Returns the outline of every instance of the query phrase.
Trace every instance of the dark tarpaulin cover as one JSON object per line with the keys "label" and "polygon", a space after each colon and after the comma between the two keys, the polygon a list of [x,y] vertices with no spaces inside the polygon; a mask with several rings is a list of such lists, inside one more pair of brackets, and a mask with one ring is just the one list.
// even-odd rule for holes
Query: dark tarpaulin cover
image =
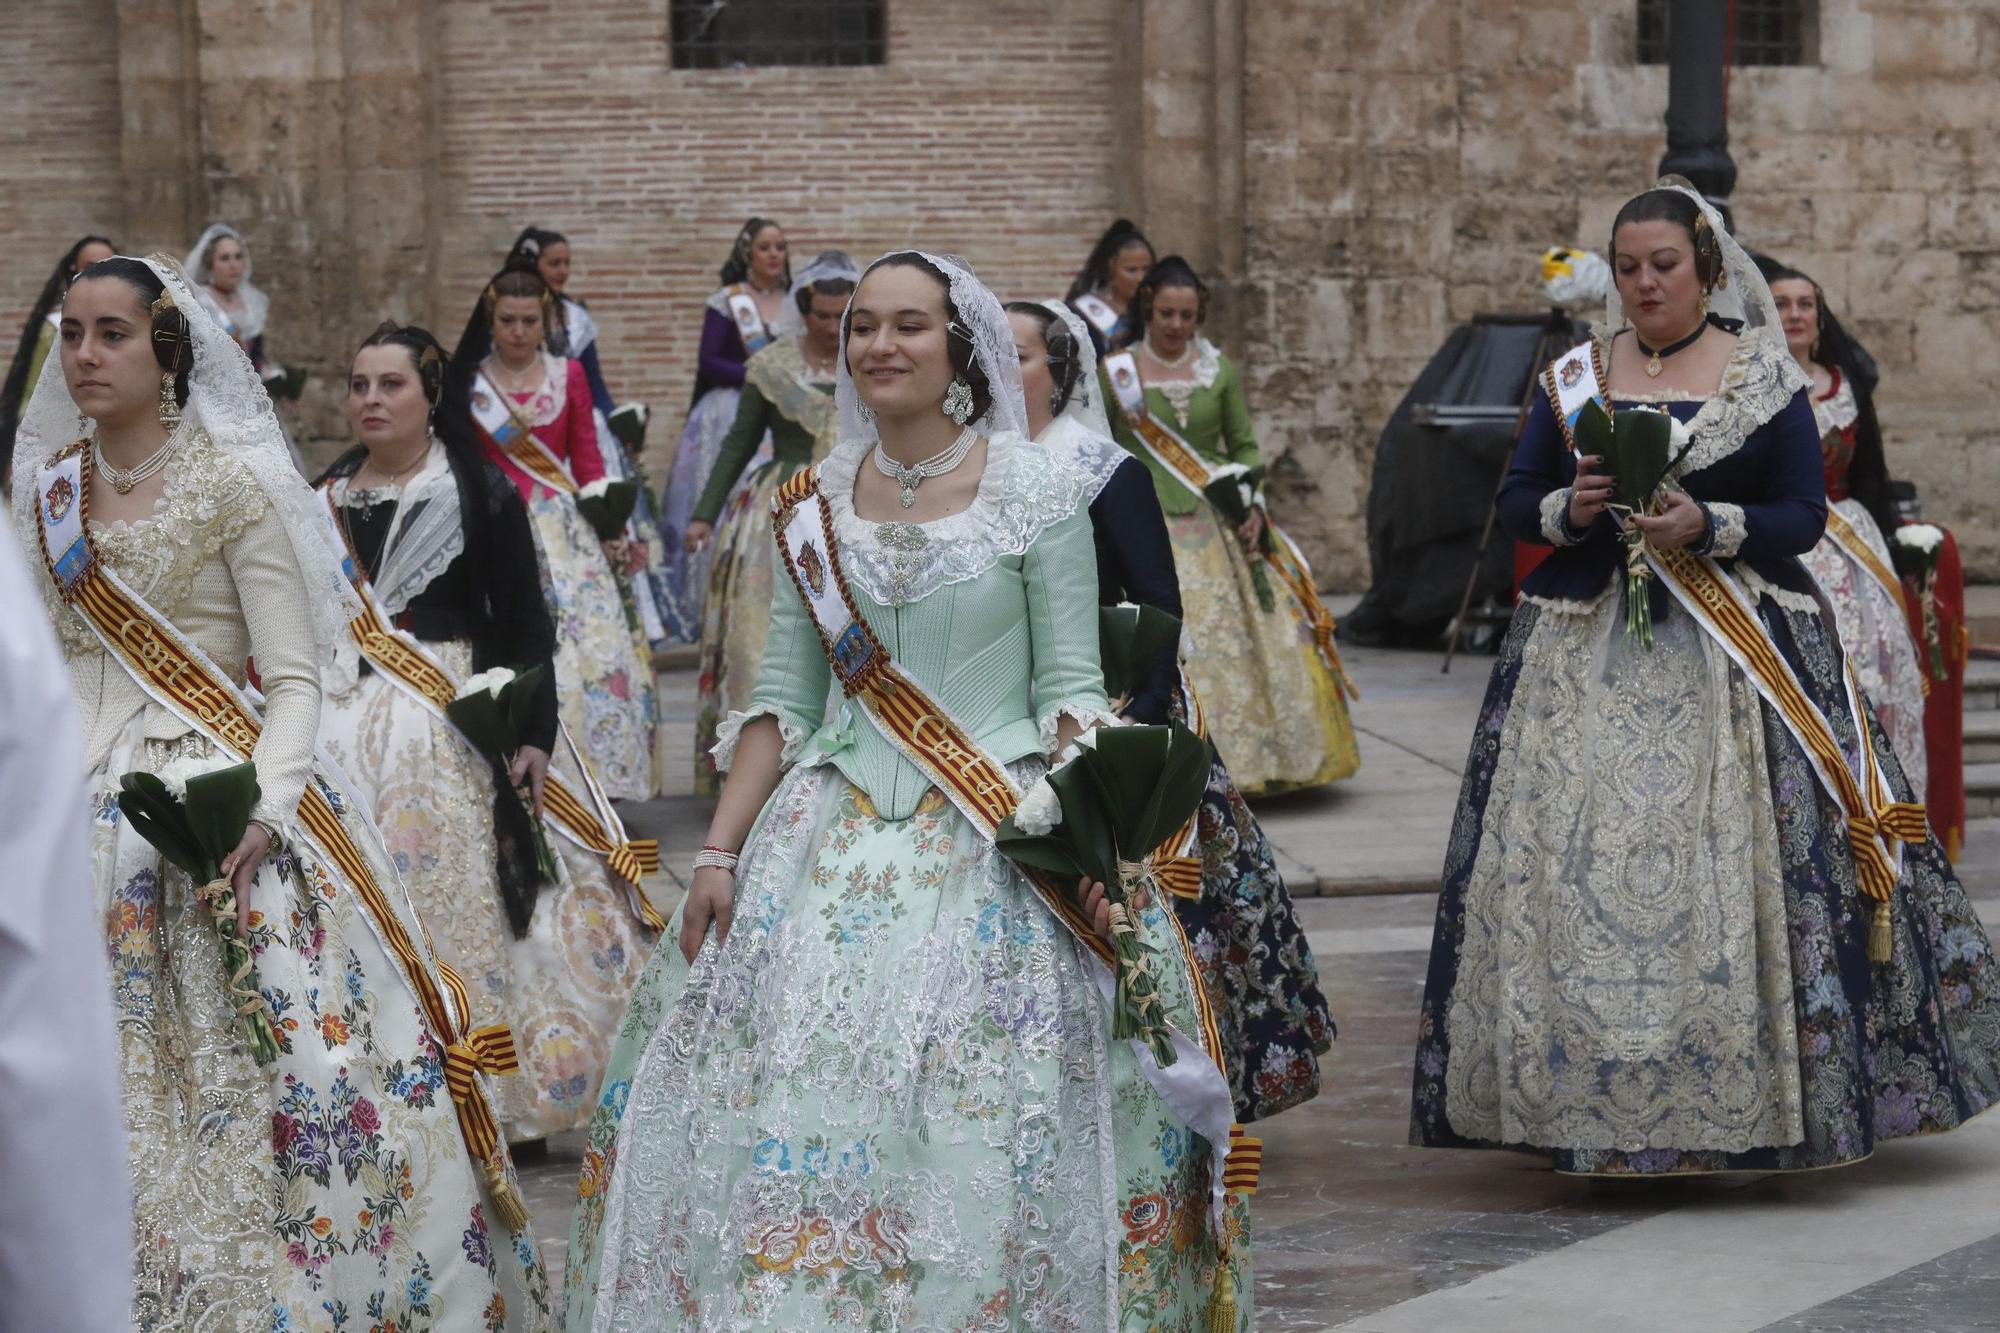
{"label": "dark tarpaulin cover", "polygon": [[[1479,566],[1472,604],[1511,595],[1512,546],[1496,533],[1483,552],[1476,551],[1515,433],[1518,411],[1545,334],[1551,333],[1550,316],[1482,316],[1453,330],[1400,402],[1379,438],[1367,510],[1371,587],[1341,624],[1342,637],[1361,643],[1428,645],[1438,641],[1456,612],[1476,558]],[[1562,319],[1544,356],[1552,356],[1588,337],[1588,325]]]}

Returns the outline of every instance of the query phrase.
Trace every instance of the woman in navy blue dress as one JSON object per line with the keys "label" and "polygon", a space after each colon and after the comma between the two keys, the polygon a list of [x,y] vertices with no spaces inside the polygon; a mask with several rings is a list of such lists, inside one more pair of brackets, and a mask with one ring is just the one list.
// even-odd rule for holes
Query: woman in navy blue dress
{"label": "woman in navy blue dress", "polygon": [[[1627,1175],[1818,1168],[1861,1159],[1882,1139],[1953,1129],[2000,1096],[2000,979],[1986,935],[1936,841],[1909,827],[1909,785],[1872,714],[1854,690],[1816,587],[1797,560],[1819,540],[1826,517],[1817,428],[1765,283],[1711,208],[1674,179],[1628,203],[1612,229],[1616,284],[1608,326],[1550,368],[1499,499],[1501,524],[1516,538],[1557,548],[1526,582],[1477,724],[1448,852],[1416,1054],[1412,1138],[1417,1145],[1514,1148],[1548,1154],[1561,1171]],[[1626,556],[1602,458],[1572,456],[1572,415],[1595,383],[1613,408],[1655,407],[1681,422],[1665,503],[1633,519],[1656,558],[1643,589],[1652,643],[1627,628]],[[1697,618],[1667,585],[1671,570],[1678,587],[1723,588],[1747,616]],[[1883,779],[1863,802],[1839,797],[1829,751],[1864,781],[1872,758]],[[1863,890],[1893,880],[1884,909]]]}

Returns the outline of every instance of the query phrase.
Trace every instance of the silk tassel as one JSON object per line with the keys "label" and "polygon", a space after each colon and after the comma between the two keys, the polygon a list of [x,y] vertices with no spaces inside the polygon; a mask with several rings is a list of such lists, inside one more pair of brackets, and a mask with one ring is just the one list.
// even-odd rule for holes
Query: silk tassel
{"label": "silk tassel", "polygon": [[1892,922],[1889,902],[1885,899],[1876,901],[1874,905],[1868,938],[1868,955],[1871,963],[1880,964],[1889,962],[1893,955]]}
{"label": "silk tassel", "polygon": [[514,1182],[509,1178],[504,1159],[497,1151],[484,1165],[490,1194],[498,1217],[507,1229],[518,1234],[527,1234],[532,1218],[523,1198]]}
{"label": "silk tassel", "polygon": [[1238,1308],[1230,1262],[1226,1256],[1219,1257],[1208,1309],[1207,1327],[1210,1333],[1236,1333],[1238,1326]]}

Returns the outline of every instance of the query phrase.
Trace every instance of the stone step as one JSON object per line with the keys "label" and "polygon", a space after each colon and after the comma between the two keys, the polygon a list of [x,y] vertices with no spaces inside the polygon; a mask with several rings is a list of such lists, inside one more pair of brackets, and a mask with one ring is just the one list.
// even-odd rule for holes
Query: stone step
{"label": "stone step", "polygon": [[1964,766],[1964,772],[1968,818],[2000,816],[2000,761],[1968,762]]}
{"label": "stone step", "polygon": [[1973,657],[1966,667],[1964,708],[1968,718],[1976,712],[2000,709],[2000,659]]}
{"label": "stone step", "polygon": [[2000,709],[1966,713],[1964,720],[1964,759],[1966,763],[2000,762]]}
{"label": "stone step", "polygon": [[2000,585],[1969,585],[1966,589],[1966,622],[1972,644],[2000,648]]}

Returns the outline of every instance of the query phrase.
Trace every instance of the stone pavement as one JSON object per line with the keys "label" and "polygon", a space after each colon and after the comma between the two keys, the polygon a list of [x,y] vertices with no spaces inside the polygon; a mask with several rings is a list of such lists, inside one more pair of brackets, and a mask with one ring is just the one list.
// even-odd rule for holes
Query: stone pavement
{"label": "stone pavement", "polygon": [[[1492,659],[1464,657],[1442,676],[1437,654],[1351,649],[1343,653],[1364,695],[1354,709],[1364,760],[1359,776],[1332,789],[1260,802],[1257,810],[1284,861],[1341,1035],[1324,1067],[1322,1096],[1265,1124],[1265,1184],[1252,1203],[1259,1329],[1410,1333],[1473,1327],[1492,1333],[1617,1329],[1624,1333],[1947,1333],[2000,1327],[2000,1115],[1934,1139],[1886,1144],[1872,1159],[1843,1170],[1796,1176],[1605,1183],[1557,1176],[1540,1160],[1508,1153],[1421,1151],[1406,1146],[1410,1064],[1439,873],[1462,760]],[[666,838],[668,870],[647,887],[663,910],[673,907],[680,868],[705,831],[708,803],[690,796],[684,767],[669,797],[631,809],[633,827]],[[522,1171],[554,1278],[561,1269],[582,1137],[557,1137],[545,1158]],[[1990,928],[2000,921],[2000,819],[1974,820],[1960,870]],[[675,722],[674,753],[692,752],[693,674],[675,670],[661,680]]]}

